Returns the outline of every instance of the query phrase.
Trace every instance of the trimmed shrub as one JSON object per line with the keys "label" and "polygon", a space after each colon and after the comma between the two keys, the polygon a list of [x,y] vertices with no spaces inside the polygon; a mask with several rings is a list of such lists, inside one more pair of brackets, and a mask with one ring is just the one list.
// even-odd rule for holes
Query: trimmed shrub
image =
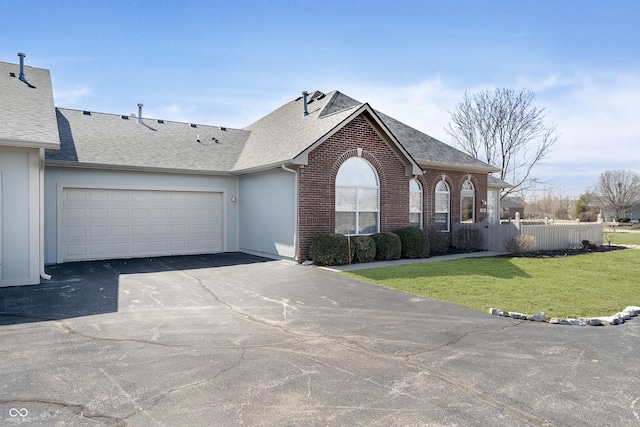
{"label": "trimmed shrub", "polygon": [[407,226],[393,232],[400,237],[401,245],[401,256],[404,258],[425,258],[429,256],[430,248],[428,237],[424,231],[415,227]]}
{"label": "trimmed shrub", "polygon": [[401,241],[399,236],[390,232],[382,232],[370,236],[374,242],[376,247],[375,260],[379,261],[392,260],[398,260],[401,256]]}
{"label": "trimmed shrub", "polygon": [[479,229],[475,228],[467,227],[463,227],[458,230],[457,241],[457,247],[464,250],[466,252],[471,252],[476,251],[481,249],[482,245],[482,235]]}
{"label": "trimmed shrub", "polygon": [[348,238],[341,234],[326,234],[316,237],[310,244],[308,249],[310,258],[317,264],[330,266],[331,265],[341,265],[348,264],[353,257],[353,247],[350,252]]}
{"label": "trimmed shrub", "polygon": [[430,255],[439,255],[447,253],[449,249],[449,237],[448,233],[444,233],[440,231],[432,224],[427,227],[426,231],[430,246]]}
{"label": "trimmed shrub", "polygon": [[373,239],[369,236],[352,236],[351,239],[351,246],[354,253],[354,257],[353,258],[354,262],[364,263],[365,262],[370,262],[374,260],[376,255],[376,245]]}
{"label": "trimmed shrub", "polygon": [[535,236],[529,235],[520,235],[516,236],[511,236],[507,241],[505,245],[506,250],[512,253],[520,254],[531,251],[536,244],[536,240]]}

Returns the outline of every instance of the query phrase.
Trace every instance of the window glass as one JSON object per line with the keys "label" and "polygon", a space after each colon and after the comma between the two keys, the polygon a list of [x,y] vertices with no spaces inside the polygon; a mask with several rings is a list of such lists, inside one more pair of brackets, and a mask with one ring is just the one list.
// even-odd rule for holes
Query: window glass
{"label": "window glass", "polygon": [[435,225],[438,230],[443,231],[449,231],[450,213],[450,192],[448,184],[443,180],[436,185],[435,198]]}
{"label": "window glass", "polygon": [[344,162],[339,169],[336,177],[335,206],[335,229],[336,233],[351,235],[356,234],[372,234],[378,232],[379,226],[379,187],[377,174],[372,166],[365,160],[359,157],[352,157]]}
{"label": "window glass", "polygon": [[409,207],[409,222],[411,226],[422,228],[422,191],[421,187],[419,183],[416,179],[411,179],[409,183],[410,183],[409,196],[410,194]]}
{"label": "window glass", "polygon": [[460,214],[461,222],[467,222],[471,223],[475,222],[475,191],[472,181],[467,180],[463,183],[461,193]]}

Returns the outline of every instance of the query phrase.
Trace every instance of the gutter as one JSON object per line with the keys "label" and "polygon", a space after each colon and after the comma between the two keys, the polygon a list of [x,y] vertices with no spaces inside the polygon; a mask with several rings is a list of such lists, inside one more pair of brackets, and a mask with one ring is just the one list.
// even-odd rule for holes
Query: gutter
{"label": "gutter", "polygon": [[294,175],[294,195],[295,199],[294,204],[294,259],[299,261],[298,245],[299,235],[299,222],[298,201],[299,197],[298,190],[298,171],[289,168],[284,164],[281,165],[282,170],[293,173]]}
{"label": "gutter", "polygon": [[41,278],[47,280],[51,279],[50,275],[46,274],[44,266],[44,161],[45,157],[44,148],[40,148],[39,151],[39,269]]}

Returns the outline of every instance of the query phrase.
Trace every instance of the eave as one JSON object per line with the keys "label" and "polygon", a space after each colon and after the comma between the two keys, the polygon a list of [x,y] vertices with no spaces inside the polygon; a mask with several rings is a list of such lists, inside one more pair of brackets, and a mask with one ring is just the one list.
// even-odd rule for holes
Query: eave
{"label": "eave", "polygon": [[45,160],[45,166],[53,167],[100,170],[121,171],[149,172],[154,173],[192,174],[199,175],[233,176],[233,174],[229,171],[203,170],[169,168],[167,168],[140,166],[134,165],[116,165],[91,163],[75,162],[56,160]]}
{"label": "eave", "polygon": [[22,148],[43,148],[46,150],[50,150],[54,151],[60,149],[60,143],[58,142],[35,141],[16,139],[6,140],[8,139],[0,139],[0,146],[4,146]]}

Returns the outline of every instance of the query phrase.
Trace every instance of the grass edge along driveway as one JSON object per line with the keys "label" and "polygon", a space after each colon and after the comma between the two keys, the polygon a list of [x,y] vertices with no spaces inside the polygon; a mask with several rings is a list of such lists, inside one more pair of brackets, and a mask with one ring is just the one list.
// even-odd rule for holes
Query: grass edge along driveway
{"label": "grass edge along driveway", "polygon": [[547,317],[572,318],[607,316],[614,314],[631,305],[640,305],[640,249],[625,249],[618,251],[595,253],[557,258],[534,258],[500,257],[476,258],[369,269],[343,273],[351,277],[379,284],[387,287],[485,312],[494,307],[513,312],[532,314],[543,311]]}

